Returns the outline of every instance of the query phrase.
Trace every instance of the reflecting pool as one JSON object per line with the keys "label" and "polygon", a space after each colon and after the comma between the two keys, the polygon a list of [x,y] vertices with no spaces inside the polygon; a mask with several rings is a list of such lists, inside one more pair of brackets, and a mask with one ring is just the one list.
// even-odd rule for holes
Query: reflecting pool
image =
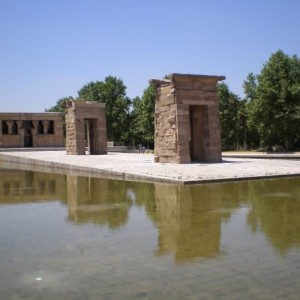
{"label": "reflecting pool", "polygon": [[296,178],[187,186],[122,181],[8,169],[1,168],[0,176],[0,299],[185,299],[299,299],[300,289],[300,178]]}

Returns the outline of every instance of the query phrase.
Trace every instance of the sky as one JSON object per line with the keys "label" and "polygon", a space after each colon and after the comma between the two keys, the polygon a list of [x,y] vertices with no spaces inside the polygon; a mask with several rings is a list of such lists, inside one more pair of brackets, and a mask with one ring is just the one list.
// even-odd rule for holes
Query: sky
{"label": "sky", "polygon": [[70,96],[77,97],[77,92],[86,84],[92,81],[102,81],[109,75],[122,79],[127,89],[127,95],[131,98],[142,95],[148,84],[149,79],[159,79],[170,73],[180,73],[227,76],[225,82],[233,93],[243,97],[243,83],[249,73],[258,74],[273,53],[280,49],[287,54],[300,56],[300,0],[294,0],[184,0],[17,0],[0,0],[0,112],[41,112],[54,105],[61,98]]}

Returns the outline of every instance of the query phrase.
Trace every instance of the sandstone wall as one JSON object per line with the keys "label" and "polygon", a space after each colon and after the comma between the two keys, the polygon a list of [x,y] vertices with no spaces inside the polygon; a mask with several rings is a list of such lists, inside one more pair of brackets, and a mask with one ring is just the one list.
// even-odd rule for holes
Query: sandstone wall
{"label": "sandstone wall", "polygon": [[194,160],[208,162],[217,162],[222,160],[221,153],[220,123],[219,116],[219,108],[217,96],[217,82],[226,78],[223,76],[215,76],[180,74],[171,74],[169,80],[149,80],[156,85],[155,123],[155,161],[162,163],[188,163]]}
{"label": "sandstone wall", "polygon": [[[31,136],[32,144],[30,147],[64,147],[63,118],[63,113],[58,113],[49,112],[45,113],[0,113],[0,147],[5,148],[18,148],[29,147],[25,143],[24,138],[26,134]],[[4,127],[8,128],[6,133]]]}
{"label": "sandstone wall", "polygon": [[91,154],[107,154],[107,148],[106,125],[105,104],[101,103],[79,100],[68,102],[66,120],[66,148],[67,154],[74,155],[84,155],[86,152],[86,148],[88,148]]}

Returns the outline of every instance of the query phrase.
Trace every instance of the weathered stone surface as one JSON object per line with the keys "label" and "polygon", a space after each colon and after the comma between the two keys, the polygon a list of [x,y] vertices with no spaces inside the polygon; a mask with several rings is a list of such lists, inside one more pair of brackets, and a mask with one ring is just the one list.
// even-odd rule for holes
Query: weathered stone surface
{"label": "weathered stone surface", "polygon": [[0,148],[12,148],[35,147],[64,147],[63,124],[63,113],[45,112],[47,113],[0,113]]}
{"label": "weathered stone surface", "polygon": [[156,85],[155,126],[155,162],[166,163],[188,163],[194,160],[208,162],[216,162],[221,161],[221,144],[220,131],[219,108],[217,93],[217,82],[226,78],[222,76],[192,75],[188,74],[171,74],[168,80],[158,80],[154,79],[149,81]]}
{"label": "weathered stone surface", "polygon": [[75,101],[68,101],[67,105],[66,126],[66,152],[70,155],[82,155],[86,154],[86,147],[90,154],[107,154],[106,122],[105,107],[105,103],[100,103],[81,100],[77,100]]}

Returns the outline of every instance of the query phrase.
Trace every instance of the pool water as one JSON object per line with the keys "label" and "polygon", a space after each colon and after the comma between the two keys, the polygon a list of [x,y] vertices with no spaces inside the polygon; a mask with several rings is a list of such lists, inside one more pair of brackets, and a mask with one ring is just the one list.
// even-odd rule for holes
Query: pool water
{"label": "pool water", "polygon": [[154,183],[143,183],[19,170],[0,169],[0,299],[204,299],[299,299],[300,291],[300,177],[292,178],[185,186]]}

